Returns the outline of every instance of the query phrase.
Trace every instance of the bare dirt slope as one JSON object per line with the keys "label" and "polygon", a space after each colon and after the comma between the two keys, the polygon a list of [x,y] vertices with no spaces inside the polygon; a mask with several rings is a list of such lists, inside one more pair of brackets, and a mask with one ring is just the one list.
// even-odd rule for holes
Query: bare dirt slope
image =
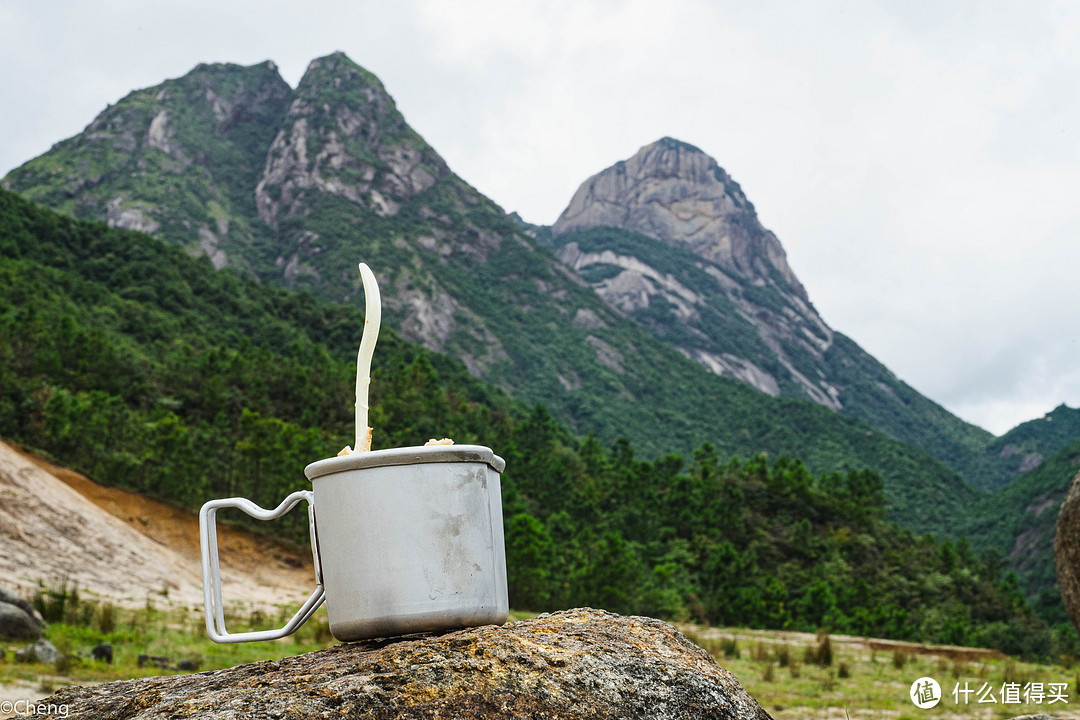
{"label": "bare dirt slope", "polygon": [[[201,606],[203,597],[199,547],[198,518],[195,514],[122,490],[100,486],[85,477],[0,443],[0,584],[26,592],[41,582],[52,586],[64,581],[77,585],[81,594],[94,595],[123,605],[143,604],[148,596],[183,605]],[[219,526],[225,600],[257,606],[298,605],[315,585],[308,553],[285,549],[255,535]]]}

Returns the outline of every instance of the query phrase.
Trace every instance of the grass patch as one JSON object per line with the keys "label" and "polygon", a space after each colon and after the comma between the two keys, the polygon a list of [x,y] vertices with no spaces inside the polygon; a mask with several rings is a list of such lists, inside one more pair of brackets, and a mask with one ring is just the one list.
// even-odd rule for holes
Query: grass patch
{"label": "grass patch", "polygon": [[[777,720],[816,718],[877,718],[893,720],[936,718],[985,718],[1000,719],[1039,714],[1067,717],[1080,698],[1080,679],[1067,657],[1061,663],[1037,664],[992,655],[955,661],[948,653],[910,647],[876,653],[859,638],[834,635],[687,626],[683,628],[690,639],[709,652],[721,666],[735,674],[746,690]],[[924,710],[915,706],[908,695],[913,682],[922,677],[932,677],[940,684],[942,698],[936,708]],[[1027,684],[1044,684],[1043,702],[1025,701],[1023,688]],[[1019,683],[1019,702],[1003,703],[1001,693],[1005,683]],[[1049,684],[1063,684],[1068,705],[1059,700],[1050,704]],[[989,684],[998,703],[978,703],[978,691]],[[752,651],[728,656],[723,648],[740,644]],[[964,686],[973,691],[964,704]]]}
{"label": "grass patch", "polygon": [[[216,644],[207,637],[202,610],[149,601],[142,608],[121,608],[108,603],[98,605],[71,597],[70,591],[65,601],[62,619],[49,624],[44,636],[58,649],[59,655],[55,663],[15,663],[14,652],[29,642],[9,642],[2,646],[3,660],[0,664],[0,685],[17,681],[37,683],[42,692],[51,692],[62,685],[96,683],[124,679],[227,668],[246,663],[278,659],[327,647],[337,642],[330,633],[325,607],[321,608],[295,634],[279,640],[252,643]],[[225,615],[230,633],[284,625],[295,609],[282,607],[271,613],[235,609]],[[91,658],[91,650],[104,642],[113,645],[113,660],[111,664]]]}

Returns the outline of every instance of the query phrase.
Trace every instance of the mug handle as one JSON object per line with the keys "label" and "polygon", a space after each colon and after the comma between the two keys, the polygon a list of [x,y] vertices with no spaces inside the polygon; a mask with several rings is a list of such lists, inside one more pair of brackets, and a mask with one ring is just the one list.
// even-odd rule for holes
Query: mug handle
{"label": "mug handle", "polygon": [[[315,529],[314,500],[312,491],[302,490],[290,494],[275,509],[267,510],[244,498],[228,498],[209,501],[202,506],[200,513],[200,536],[206,629],[210,638],[216,643],[234,643],[277,639],[292,633],[311,616],[324,600],[324,595]],[[225,507],[235,507],[260,520],[269,520],[285,514],[301,501],[308,501],[309,528],[317,585],[315,590],[286,625],[279,629],[233,633],[228,632],[225,625],[218,552],[216,520],[216,510]]]}

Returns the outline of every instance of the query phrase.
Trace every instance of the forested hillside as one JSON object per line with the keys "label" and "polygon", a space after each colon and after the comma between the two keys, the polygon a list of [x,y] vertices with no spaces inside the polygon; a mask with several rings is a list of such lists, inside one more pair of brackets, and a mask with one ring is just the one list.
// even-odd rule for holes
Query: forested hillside
{"label": "forested hillside", "polygon": [[1022,587],[1044,617],[1064,622],[1066,617],[1057,586],[1053,550],[1058,511],[1072,479],[1080,468],[1080,440],[1075,440],[1015,481],[981,498],[960,518],[954,533],[973,538],[973,545],[980,551],[990,549],[997,551],[1018,577]]}
{"label": "forested hillside", "polygon": [[1006,469],[1006,473],[993,488],[1005,486],[1037,468],[1044,462],[1061,452],[1064,448],[1080,438],[1080,409],[1061,404],[1042,417],[1022,423],[996,439],[985,448],[984,456],[998,458]]}
{"label": "forested hillside", "polygon": [[[463,362],[470,373],[527,404],[543,403],[558,421],[580,436],[593,432],[605,445],[627,436],[644,458],[675,452],[687,455],[707,441],[723,456],[798,455],[814,474],[871,468],[883,476],[888,517],[915,531],[943,532],[977,494],[949,464],[985,436],[895,381],[883,390],[875,381],[885,369],[861,360],[826,382],[829,368],[815,361],[833,334],[799,296],[781,304],[770,289],[750,282],[738,294],[752,305],[728,308],[722,265],[694,287],[712,329],[751,344],[743,348],[693,347],[689,349],[750,358],[786,388],[787,397],[774,398],[730,377],[719,377],[603,298],[492,201],[453,173],[439,155],[408,123],[379,79],[340,52],[312,61],[295,90],[286,85],[271,62],[249,67],[201,64],[183,77],[133,92],[105,110],[81,133],[7,174],[2,186],[79,218],[103,220],[113,227],[144,230],[231,271],[337,303],[361,303],[356,261],[369,261],[383,288],[384,320],[403,337]],[[775,237],[766,249],[745,233],[733,235],[731,251],[753,266],[782,252]],[[756,359],[775,336],[757,331],[791,324],[781,359]],[[876,409],[846,418],[807,398],[827,396]],[[837,335],[840,361],[855,356],[849,341]],[[736,314],[717,320],[714,310]]]}
{"label": "forested hillside", "polygon": [[[375,356],[372,391],[376,448],[416,443],[441,436],[489,445],[506,458],[504,502],[511,600],[515,607],[540,610],[587,604],[619,611],[767,627],[818,628],[911,639],[984,644],[1037,656],[1059,651],[1070,637],[1047,629],[1028,609],[1014,579],[1002,576],[1000,565],[977,558],[965,542],[940,544],[887,524],[881,478],[866,469],[814,478],[797,459],[757,457],[735,460],[705,444],[688,463],[675,455],[640,461],[626,440],[606,447],[593,437],[576,438],[540,407],[527,408],[475,380],[463,366],[383,331]],[[147,236],[57,216],[5,192],[0,197],[0,436],[47,453],[102,482],[121,485],[192,508],[212,497],[239,494],[267,505],[306,483],[301,470],[307,462],[334,454],[350,439],[355,350],[362,313],[242,279]],[[307,523],[298,513],[280,525],[280,532],[302,541]]]}
{"label": "forested hillside", "polygon": [[[810,398],[796,377],[808,383],[818,403],[863,422],[902,442],[921,448],[979,488],[997,487],[1009,476],[1006,464],[984,449],[994,436],[965,422],[911,388],[842,333],[831,330],[810,306],[768,284],[730,283],[726,291],[716,281],[718,269],[687,248],[620,228],[596,227],[551,238],[544,233],[537,236],[594,287],[603,299],[629,314],[660,339],[721,375],[735,376],[771,395]],[[800,306],[807,317],[800,317],[791,307]],[[789,318],[800,318],[799,326]]]}
{"label": "forested hillside", "polygon": [[[573,430],[582,435],[592,431],[609,443],[622,436],[649,440],[641,454],[651,457],[666,451],[689,452],[706,438],[724,455],[798,455],[814,473],[871,469],[883,475],[889,518],[915,531],[941,531],[976,493],[952,472],[921,451],[807,401],[771,398],[742,384],[714,376],[646,335],[634,336],[634,324],[610,314],[588,290],[577,288],[575,301],[592,303],[609,321],[605,336],[614,343],[608,346],[583,325],[576,341],[552,331],[560,321],[559,309],[543,303],[537,292],[538,275],[554,280],[556,259],[515,243],[504,243],[504,251],[469,270],[451,274],[449,281],[478,294],[496,324],[519,342],[522,381],[558,375],[563,364],[576,369],[572,377],[592,376],[606,393],[569,394],[555,389],[541,396],[554,416],[579,418]],[[5,254],[39,261],[59,270],[76,272],[78,278],[108,279],[125,300],[157,302],[164,313],[186,312],[186,288],[169,286],[158,291],[142,286],[153,274],[166,245],[144,250],[145,237],[131,232],[106,233],[99,225],[65,225],[53,215],[34,210],[5,193],[5,207],[10,207]],[[289,333],[253,327],[252,342],[280,348],[288,345]],[[385,243],[375,243],[372,264],[410,264],[408,256],[391,253]],[[185,253],[174,247],[168,266],[191,261]],[[620,367],[622,374],[597,362],[598,356]],[[234,308],[236,300],[224,299],[218,307]],[[217,322],[231,322],[220,313],[210,315]],[[237,280],[200,280],[209,285]],[[197,338],[188,345],[198,348],[205,342]],[[508,376],[506,381],[517,387],[518,378]],[[166,273],[180,272],[173,267],[164,267]],[[624,355],[614,347],[629,348]]]}

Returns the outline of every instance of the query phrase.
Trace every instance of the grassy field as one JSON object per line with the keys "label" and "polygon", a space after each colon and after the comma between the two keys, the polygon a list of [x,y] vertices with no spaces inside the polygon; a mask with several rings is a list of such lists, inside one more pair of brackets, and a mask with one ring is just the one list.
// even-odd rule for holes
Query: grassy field
{"label": "grassy field", "polygon": [[[1065,664],[1035,664],[1019,662],[988,650],[920,645],[842,636],[680,626],[687,636],[711,653],[722,666],[736,675],[749,693],[777,720],[812,718],[823,720],[856,720],[860,718],[883,718],[906,720],[929,718],[973,718],[1000,719],[1039,714],[1080,719],[1080,668]],[[940,702],[934,708],[920,709],[908,697],[913,682],[924,677],[934,678],[941,687]],[[1053,682],[1067,702],[1052,698],[1048,686]],[[1043,685],[1042,703],[1036,702],[1039,682]],[[1023,702],[1025,686],[1030,702]],[[965,699],[964,687],[973,691]],[[991,694],[997,702],[987,702]]]}
{"label": "grassy field", "polygon": [[[686,626],[679,628],[737,676],[749,693],[776,719],[856,720],[860,718],[914,719],[919,718],[974,718],[999,719],[1042,713],[1057,717],[1080,718],[1080,668],[1070,664],[1027,664],[984,650],[917,645],[852,637]],[[36,700],[63,686],[184,672],[177,667],[185,660],[202,671],[305,653],[334,644],[323,608],[292,637],[273,642],[219,645],[207,640],[201,612],[170,606],[167,599],[138,608],[69,603],[60,622],[51,623],[46,634],[62,655],[50,665],[15,663],[14,651],[23,644],[8,643],[0,663],[0,701]],[[922,677],[933,677],[941,686],[941,701],[934,709],[920,709],[908,698],[912,682]],[[262,613],[229,616],[229,631],[283,625],[291,611],[282,609],[275,618]],[[102,642],[112,643],[115,658],[112,665],[90,659],[90,649]],[[1009,702],[1010,686],[1021,701],[1027,687],[1029,700],[1040,682],[1043,686],[1043,702]],[[989,688],[997,703],[979,702],[979,695]],[[966,701],[952,692],[966,685],[972,692]],[[139,655],[160,657],[160,664],[139,661]],[[1052,701],[1055,690],[1069,702]],[[527,614],[515,614],[511,619],[523,619]]]}
{"label": "grassy field", "polygon": [[[54,664],[16,663],[15,651],[28,643],[10,641],[0,648],[0,699],[14,700],[42,697],[65,685],[91,684],[123,679],[187,672],[182,664],[200,671],[225,668],[244,663],[276,659],[320,649],[336,642],[330,633],[325,608],[320,608],[298,632],[280,641],[220,645],[208,640],[201,610],[171,606],[166,599],[149,602],[142,608],[123,608],[106,604],[98,606],[86,604],[67,610],[63,619],[48,626],[46,636],[58,649],[60,657]],[[284,625],[294,610],[281,609],[273,618],[261,612],[226,615],[230,632]],[[90,651],[103,642],[113,646],[113,662],[109,664],[90,658]],[[140,655],[150,658],[140,663]]]}

